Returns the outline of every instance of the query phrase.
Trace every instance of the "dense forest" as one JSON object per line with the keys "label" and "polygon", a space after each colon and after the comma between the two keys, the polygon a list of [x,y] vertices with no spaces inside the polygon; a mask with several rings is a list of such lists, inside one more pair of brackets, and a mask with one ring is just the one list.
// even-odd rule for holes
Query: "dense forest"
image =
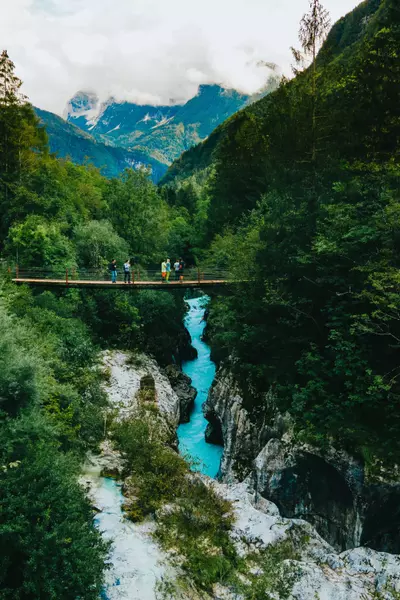
{"label": "dense forest", "polygon": [[21,82],[15,74],[13,63],[4,50],[0,59],[0,203],[2,216],[0,235],[1,256],[0,277],[0,599],[25,599],[98,598],[101,589],[107,548],[93,524],[93,511],[78,481],[80,466],[87,450],[96,448],[103,437],[103,411],[107,405],[99,362],[99,352],[102,347],[118,347],[143,350],[155,356],[160,364],[168,364],[184,355],[188,341],[183,325],[184,304],[182,295],[145,291],[139,294],[128,294],[115,290],[102,292],[70,290],[66,294],[15,287],[9,280],[8,268],[18,262],[22,268],[48,270],[95,269],[102,274],[113,257],[120,264],[131,256],[141,265],[160,260],[168,247],[173,257],[181,252],[186,222],[184,216],[167,205],[144,171],[126,171],[119,179],[107,180],[93,166],[79,167],[65,160],[58,160],[49,153],[46,133],[26,98],[20,92]]}
{"label": "dense forest", "polygon": [[301,52],[294,52],[303,65],[295,65],[297,74],[291,81],[283,81],[277,91],[232,117],[200,145],[184,154],[171,168],[162,182],[165,197],[173,204],[196,209],[193,216],[200,239],[193,242],[203,248],[202,259],[221,268],[229,269],[237,278],[252,280],[238,287],[233,295],[213,300],[209,321],[209,335],[216,361],[228,360],[242,384],[248,407],[258,414],[264,412],[264,393],[272,388],[277,396],[279,410],[291,413],[300,436],[322,444],[332,439],[374,463],[377,458],[389,463],[400,459],[399,375],[400,311],[399,297],[400,235],[399,222],[400,44],[400,6],[395,0],[368,0],[333,26],[314,63],[303,32]]}
{"label": "dense forest", "polygon": [[328,30],[323,25],[300,36],[301,51],[294,51],[296,76],[282,82],[276,91],[231,117],[206,140],[174,163],[157,189],[145,170],[127,170],[118,178],[106,179],[94,166],[77,166],[50,154],[46,133],[21,89],[21,83],[5,50],[0,59],[0,249],[2,260],[0,286],[0,599],[98,599],[107,548],[93,524],[91,509],[76,479],[85,451],[96,446],[102,435],[102,411],[106,404],[98,358],[101,347],[139,348],[155,356],[162,365],[180,360],[187,342],[182,322],[185,309],[182,294],[148,291],[137,294],[70,290],[64,294],[13,287],[6,268],[17,263],[24,268],[105,270],[112,257],[120,264],[130,256],[143,267],[182,255],[186,261],[229,270],[236,282],[229,295],[212,298],[207,331],[216,362],[226,361],[242,386],[247,408],[256,416],[266,412],[265,393],[273,389],[279,410],[291,413],[297,436],[320,445],[331,441],[363,457],[369,464],[390,466],[400,460],[399,368],[400,330],[400,205],[399,201],[400,65],[400,9],[397,0],[367,0],[332,28],[317,56],[313,54]]}

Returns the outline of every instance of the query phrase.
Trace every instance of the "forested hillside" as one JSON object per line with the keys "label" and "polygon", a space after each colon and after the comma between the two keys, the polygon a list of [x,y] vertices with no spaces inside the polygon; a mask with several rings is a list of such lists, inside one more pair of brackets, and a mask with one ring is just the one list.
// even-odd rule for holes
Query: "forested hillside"
{"label": "forested hillside", "polygon": [[[235,375],[251,417],[268,422],[267,392],[272,391],[276,410],[290,415],[296,440],[323,446],[331,443],[363,459],[370,474],[400,463],[400,297],[400,154],[400,7],[397,0],[367,0],[328,31],[326,13],[302,26],[294,79],[283,80],[276,91],[230,118],[203,143],[181,156],[157,189],[144,169],[129,169],[109,180],[94,166],[79,166],[51,154],[46,133],[27,98],[6,51],[0,55],[0,324],[0,600],[98,600],[101,591],[107,547],[93,523],[93,511],[76,479],[87,450],[95,451],[104,433],[104,411],[108,409],[99,366],[99,350],[112,347],[146,351],[162,365],[180,362],[189,346],[182,322],[185,309],[182,293],[69,290],[55,293],[13,286],[8,266],[57,272],[93,270],[101,278],[114,257],[119,266],[130,256],[142,270],[169,257],[229,271],[235,281],[225,295],[212,298],[206,329],[215,360]],[[187,485],[186,466],[180,472],[190,492],[199,495],[201,504],[182,502],[182,512],[164,511],[171,524],[168,548],[190,553],[190,572],[205,593],[243,563],[226,534],[231,515],[225,502],[212,505],[205,486]],[[157,438],[155,455],[139,420],[134,437],[129,428],[121,432],[131,463],[145,470],[134,500],[159,509],[161,498],[174,499],[176,467],[184,463]],[[297,556],[276,548],[266,559],[267,583],[257,575],[251,598],[264,598],[277,561]],[[318,56],[313,53],[326,37]]]}
{"label": "forested hillside", "polygon": [[272,388],[277,396],[279,409],[293,415],[300,436],[322,444],[330,439],[371,460],[398,461],[400,457],[399,376],[399,301],[400,231],[399,227],[400,39],[400,7],[395,0],[368,0],[334,26],[314,64],[309,34],[300,41],[312,63],[298,64],[296,78],[282,83],[277,91],[229,119],[202,144],[184,154],[166,173],[163,190],[171,205],[195,206],[194,219],[202,224],[200,244],[209,263],[232,271],[240,279],[251,279],[231,297],[214,300],[209,317],[209,334],[217,361],[230,359],[231,366],[242,384],[248,407],[262,412],[263,392]]}
{"label": "forested hillside", "polygon": [[0,206],[2,215],[0,233],[0,505],[0,599],[5,600],[54,600],[83,598],[97,600],[101,591],[107,547],[93,523],[93,511],[77,479],[87,450],[96,450],[104,434],[104,414],[108,402],[101,386],[104,377],[99,365],[99,352],[102,347],[141,349],[155,356],[160,364],[169,364],[184,355],[188,342],[182,321],[185,308],[182,295],[146,291],[138,295],[111,290],[102,292],[70,290],[64,294],[16,287],[10,282],[7,267],[19,262],[22,268],[61,271],[70,266],[78,271],[92,268],[102,277],[113,257],[119,266],[130,256],[143,265],[163,259],[166,248],[177,254],[181,251],[181,233],[186,221],[163,201],[145,171],[128,170],[117,179],[108,180],[94,167],[77,166],[66,160],[58,160],[49,151],[46,134],[32,107],[21,93],[21,83],[14,71],[14,66],[5,50],[0,57]]}
{"label": "forested hillside", "polygon": [[134,152],[105,143],[99,142],[91,135],[73,124],[50,112],[34,108],[35,112],[46,131],[49,141],[50,151],[60,158],[66,158],[77,165],[91,164],[100,169],[102,174],[108,177],[116,177],[127,168],[137,168],[141,166],[145,166],[151,169],[151,176],[154,181],[158,181],[165,171],[167,167],[152,159],[145,153],[138,151]]}
{"label": "forested hillside", "polygon": [[271,75],[267,84],[257,95],[251,96],[245,95],[233,90],[226,90],[217,85],[208,85],[200,86],[198,94],[183,105],[159,106],[141,105],[125,102],[118,103],[112,100],[101,105],[95,93],[79,92],[69,101],[65,115],[67,121],[50,112],[35,108],[36,113],[45,127],[49,138],[50,149],[60,158],[67,158],[78,165],[90,163],[101,169],[102,173],[108,177],[116,177],[127,168],[138,168],[142,166],[150,169],[152,181],[158,182],[165,173],[170,163],[184,151],[205,138],[221,123],[235,112],[278,87],[278,76]]}

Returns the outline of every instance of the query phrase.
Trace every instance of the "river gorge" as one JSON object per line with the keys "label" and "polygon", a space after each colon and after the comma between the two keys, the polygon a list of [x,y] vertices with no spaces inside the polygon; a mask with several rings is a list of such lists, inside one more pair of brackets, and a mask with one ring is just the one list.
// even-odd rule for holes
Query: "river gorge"
{"label": "river gorge", "polygon": [[[203,340],[205,303],[203,298],[188,300],[188,310],[185,321],[198,357],[182,363],[182,372],[189,377],[197,392],[189,422],[182,422],[181,402],[165,372],[147,355],[139,355],[133,362],[128,354],[117,351],[104,352],[103,362],[110,375],[106,388],[111,407],[118,412],[118,419],[128,418],[138,408],[135,398],[144,377],[151,376],[154,380],[159,409],[166,426],[176,431],[180,452],[194,460],[193,470],[198,471],[219,496],[232,503],[235,519],[230,532],[231,539],[244,557],[291,540],[298,552],[293,564],[296,573],[290,598],[297,600],[321,599],[326,600],[395,599],[394,590],[400,590],[400,564],[397,556],[363,547],[355,540],[354,546],[349,542],[344,550],[328,539],[332,529],[322,530],[323,537],[317,533],[322,522],[308,523],[303,501],[303,515],[294,508],[292,515],[282,516],[287,509],[275,491],[283,488],[284,482],[277,470],[278,459],[271,446],[278,443],[279,424],[269,430],[270,440],[262,428],[256,429],[241,406],[239,391],[228,374],[220,371],[215,379],[215,366],[210,359],[210,350]],[[134,524],[124,516],[124,483],[121,477],[124,460],[108,438],[102,443],[100,455],[89,455],[82,479],[96,511],[95,521],[104,538],[112,542],[103,600],[154,600],[161,598],[235,600],[248,598],[227,586],[215,585],[212,591],[197,591],[191,584],[189,593],[186,588],[173,595],[161,595],[162,582],[180,580],[183,575],[174,556],[162,550],[153,536],[157,524],[153,518]],[[214,421],[219,420],[226,448],[205,442],[207,423],[204,413]],[[251,467],[239,477],[237,467],[241,453],[255,460],[248,463]],[[333,482],[331,504],[340,492]],[[331,488],[321,478],[321,491]],[[275,482],[275,488],[268,489],[266,481]],[[218,474],[224,483],[213,480]],[[307,495],[306,483],[301,482],[304,489]],[[111,472],[115,477],[102,476]],[[309,476],[317,476],[318,472],[311,472]],[[276,504],[270,501],[276,497]]]}
{"label": "river gorge", "polygon": [[191,337],[193,346],[197,352],[197,358],[190,361],[184,361],[182,365],[182,371],[191,378],[193,387],[197,390],[197,394],[189,422],[180,424],[177,431],[180,452],[186,454],[199,463],[198,469],[207,476],[214,477],[218,474],[222,455],[222,446],[215,445],[206,443],[205,436],[207,424],[203,412],[203,405],[207,399],[208,394],[215,377],[215,366],[210,357],[210,348],[202,339],[203,334],[206,323],[204,319],[206,298],[202,297],[187,301],[189,308],[185,321],[185,325]]}

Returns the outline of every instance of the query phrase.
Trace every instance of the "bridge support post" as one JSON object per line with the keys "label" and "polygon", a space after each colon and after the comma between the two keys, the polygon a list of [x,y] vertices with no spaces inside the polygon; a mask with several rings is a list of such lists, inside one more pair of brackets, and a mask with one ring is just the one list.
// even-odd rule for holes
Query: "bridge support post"
{"label": "bridge support post", "polygon": [[197,275],[198,273],[198,283],[200,283],[200,270],[199,267],[197,271],[198,271]]}
{"label": "bridge support post", "polygon": [[68,269],[66,269],[66,284],[67,286],[69,282],[68,275]]}
{"label": "bridge support post", "polygon": [[16,275],[16,279],[20,278],[19,277],[19,267],[17,263],[16,265],[16,269],[15,267]]}
{"label": "bridge support post", "polygon": [[131,273],[132,277],[132,284],[136,283],[135,282],[135,274],[133,270],[132,271]]}

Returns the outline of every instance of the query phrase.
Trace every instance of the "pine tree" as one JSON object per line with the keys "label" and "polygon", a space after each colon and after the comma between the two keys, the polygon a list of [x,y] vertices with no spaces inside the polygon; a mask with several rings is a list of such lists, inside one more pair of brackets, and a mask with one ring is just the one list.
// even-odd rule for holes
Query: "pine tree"
{"label": "pine tree", "polygon": [[[312,88],[311,92],[312,98],[312,141],[311,160],[315,163],[317,150],[317,73],[316,64],[317,54],[325,39],[331,23],[329,13],[323,6],[320,0],[310,0],[309,4],[310,8],[309,12],[303,15],[300,23],[299,36],[302,51],[292,48],[294,58],[297,65],[306,66],[307,62],[311,61],[311,82]],[[300,71],[296,68],[294,68],[295,75]]]}
{"label": "pine tree", "polygon": [[44,129],[39,127],[39,122],[26,97],[21,92],[22,81],[14,74],[15,66],[4,49],[0,57],[0,207],[2,214],[7,216],[2,219],[0,230],[0,244],[3,240],[10,224],[11,215],[18,218],[18,208],[13,204],[14,200],[30,173],[37,157],[37,152],[45,150],[47,146],[47,139]]}
{"label": "pine tree", "polygon": [[9,57],[7,50],[3,50],[0,57],[0,107],[14,105],[19,105],[26,101],[26,97],[20,92],[22,82],[14,73],[15,66]]}

